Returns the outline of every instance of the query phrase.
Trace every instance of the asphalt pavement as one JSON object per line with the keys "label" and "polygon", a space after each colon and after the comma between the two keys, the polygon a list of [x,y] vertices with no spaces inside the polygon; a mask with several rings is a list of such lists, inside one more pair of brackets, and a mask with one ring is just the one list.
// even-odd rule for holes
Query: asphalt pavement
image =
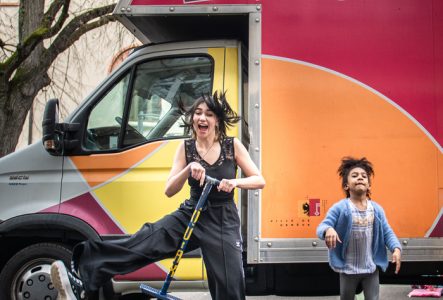
{"label": "asphalt pavement", "polygon": [[[408,295],[412,290],[411,286],[407,285],[381,285],[380,290],[380,300],[384,300],[409,299]],[[278,296],[269,295],[265,296],[247,296],[246,299],[249,300],[284,300],[288,299],[295,300],[337,300],[340,298],[337,296],[291,296],[293,297],[285,296]],[[209,291],[205,292],[189,292],[171,293],[175,296],[177,296],[184,300],[211,300],[210,296]],[[355,300],[364,300],[363,295],[358,295]],[[437,299],[435,298],[419,298],[422,299]]]}

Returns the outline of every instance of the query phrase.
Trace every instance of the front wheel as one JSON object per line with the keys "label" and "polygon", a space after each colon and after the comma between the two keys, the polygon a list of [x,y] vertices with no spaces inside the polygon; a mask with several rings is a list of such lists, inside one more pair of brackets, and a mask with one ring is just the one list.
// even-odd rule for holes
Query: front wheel
{"label": "front wheel", "polygon": [[50,277],[50,267],[53,261],[58,260],[62,260],[66,265],[70,264],[72,254],[71,250],[61,245],[52,243],[40,243],[26,247],[11,257],[3,269],[0,275],[0,299],[22,300],[29,299],[55,300],[57,296],[57,292],[53,286]]}

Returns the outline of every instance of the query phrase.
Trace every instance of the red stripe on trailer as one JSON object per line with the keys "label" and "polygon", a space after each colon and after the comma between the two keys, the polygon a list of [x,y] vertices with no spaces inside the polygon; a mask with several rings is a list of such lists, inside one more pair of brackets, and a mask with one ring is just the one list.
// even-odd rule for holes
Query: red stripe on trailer
{"label": "red stripe on trailer", "polygon": [[[89,192],[62,203],[59,208],[59,212],[63,214],[71,215],[79,218],[83,220],[87,223],[91,225],[99,234],[122,234],[123,232],[108,215],[92,196]],[[57,212],[58,206],[54,206],[47,209],[40,211],[43,212]]]}
{"label": "red stripe on trailer", "polygon": [[289,58],[311,63],[345,74],[373,88],[397,103],[417,120],[436,139],[439,144],[443,146],[443,100],[443,62],[443,22],[441,18],[443,11],[443,1],[390,0],[354,1],[292,0],[280,0],[279,5],[263,2],[263,54]]}
{"label": "red stripe on trailer", "polygon": [[114,276],[114,280],[120,281],[124,281],[126,280],[130,281],[153,280],[164,280],[166,276],[166,272],[160,268],[157,264],[153,263],[146,266],[133,272],[124,275],[120,275]]}
{"label": "red stripe on trailer", "polygon": [[204,4],[209,4],[209,5],[213,4],[222,5],[226,4],[231,5],[238,5],[257,4],[261,4],[262,0],[206,0],[132,0],[131,5],[173,5]]}
{"label": "red stripe on trailer", "polygon": [[429,237],[443,237],[443,216],[440,216],[439,220],[438,220],[436,225],[430,234]]}

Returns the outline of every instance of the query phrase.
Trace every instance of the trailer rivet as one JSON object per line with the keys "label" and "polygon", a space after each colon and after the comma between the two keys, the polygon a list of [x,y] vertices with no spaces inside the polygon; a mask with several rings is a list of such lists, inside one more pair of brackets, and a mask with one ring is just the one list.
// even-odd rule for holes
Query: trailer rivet
{"label": "trailer rivet", "polygon": [[255,60],[254,64],[255,62],[255,65],[259,65],[260,61],[259,63],[259,60]]}
{"label": "trailer rivet", "polygon": [[261,10],[261,6],[257,5],[256,8],[257,11],[260,11]]}
{"label": "trailer rivet", "polygon": [[170,7],[169,10],[170,11],[172,12],[175,11],[175,7]]}
{"label": "trailer rivet", "polygon": [[255,20],[256,23],[260,22],[260,20],[261,19],[257,18]]}
{"label": "trailer rivet", "polygon": [[259,108],[259,104],[255,104],[255,108]]}
{"label": "trailer rivet", "polygon": [[121,9],[121,12],[125,12],[126,10],[125,6],[124,8],[123,6]]}
{"label": "trailer rivet", "polygon": [[259,192],[257,191],[253,194],[258,197],[259,196]]}
{"label": "trailer rivet", "polygon": [[406,240],[404,240],[403,243],[403,245],[408,245],[408,241]]}
{"label": "trailer rivet", "polygon": [[215,6],[211,9],[213,9],[213,11],[218,11],[218,7]]}
{"label": "trailer rivet", "polygon": [[317,246],[317,242],[315,240],[313,243],[312,241],[312,246],[316,247]]}
{"label": "trailer rivet", "polygon": [[268,247],[272,247],[272,243],[270,242],[268,242],[267,245]]}
{"label": "trailer rivet", "polygon": [[263,260],[261,257],[260,261],[262,262]]}
{"label": "trailer rivet", "polygon": [[128,11],[126,12],[130,12],[131,10],[131,8],[129,6],[126,10]]}
{"label": "trailer rivet", "polygon": [[259,148],[257,146],[255,149],[256,152],[259,152]]}
{"label": "trailer rivet", "polygon": [[258,242],[259,241],[259,237],[257,235],[255,238],[254,236],[254,241]]}

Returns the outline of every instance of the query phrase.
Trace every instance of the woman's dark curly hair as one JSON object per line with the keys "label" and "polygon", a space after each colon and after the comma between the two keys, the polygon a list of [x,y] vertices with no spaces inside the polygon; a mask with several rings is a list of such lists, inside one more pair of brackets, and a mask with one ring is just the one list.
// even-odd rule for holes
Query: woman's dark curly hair
{"label": "woman's dark curly hair", "polygon": [[200,97],[188,108],[184,107],[183,102],[181,102],[180,107],[184,116],[183,120],[186,134],[192,133],[192,138],[196,136],[193,126],[193,117],[197,108],[201,103],[205,103],[212,112],[216,115],[218,119],[218,123],[216,127],[216,132],[217,140],[223,140],[227,136],[226,132],[229,127],[231,127],[241,119],[232,109],[226,99],[226,92],[220,93],[220,95],[217,91],[212,95],[204,94]]}
{"label": "woman's dark curly hair", "polygon": [[[351,157],[345,157],[341,159],[341,164],[338,169],[338,173],[342,180],[342,187],[345,191],[347,197],[351,197],[349,191],[345,189],[348,183],[348,176],[352,169],[359,167],[363,169],[367,173],[368,177],[369,185],[371,182],[371,177],[374,176],[374,172],[372,163],[368,161],[365,157],[359,159]],[[367,196],[370,197],[370,190],[367,191]]]}

